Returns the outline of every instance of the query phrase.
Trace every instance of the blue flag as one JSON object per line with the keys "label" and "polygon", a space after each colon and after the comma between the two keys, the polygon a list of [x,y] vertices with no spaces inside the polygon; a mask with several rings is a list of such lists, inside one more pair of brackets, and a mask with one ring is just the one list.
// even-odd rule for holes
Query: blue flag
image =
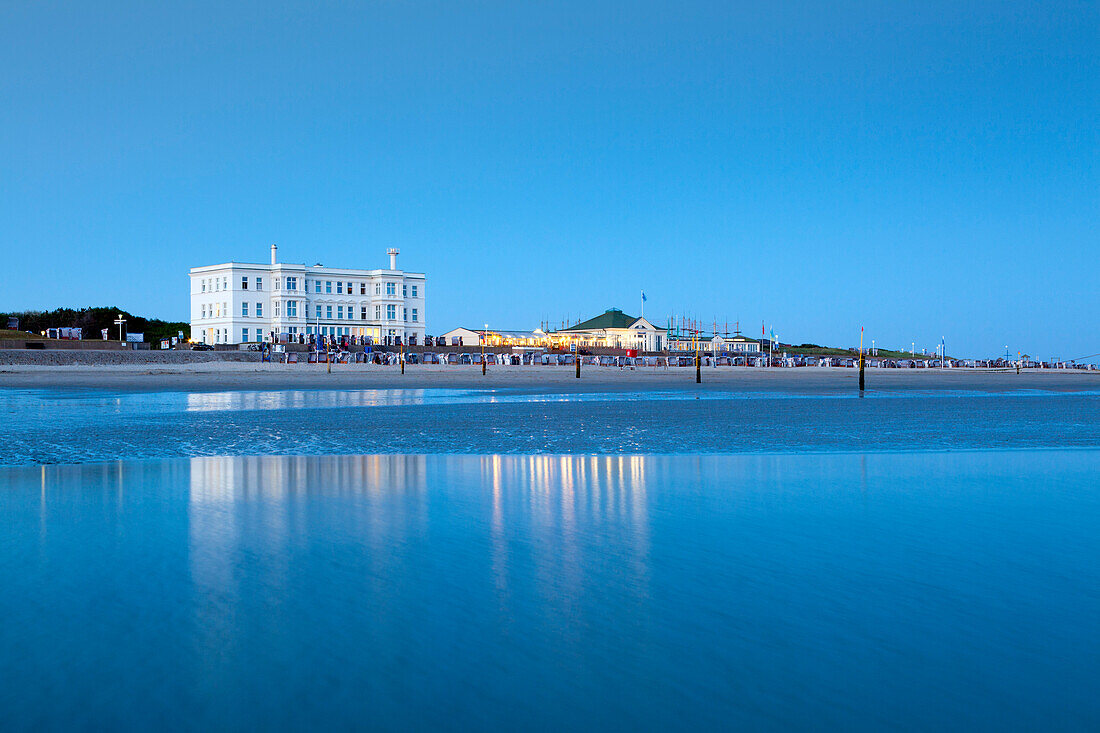
{"label": "blue flag", "polygon": [[643,303],[646,302],[647,298],[643,290],[642,292],[641,290],[641,299]]}

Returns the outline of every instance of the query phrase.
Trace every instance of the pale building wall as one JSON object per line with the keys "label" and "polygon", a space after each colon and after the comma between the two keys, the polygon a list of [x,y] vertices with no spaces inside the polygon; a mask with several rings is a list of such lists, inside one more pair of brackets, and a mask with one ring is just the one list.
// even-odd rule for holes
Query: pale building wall
{"label": "pale building wall", "polygon": [[234,263],[192,268],[190,274],[192,340],[213,344],[251,342],[270,339],[271,334],[322,334],[340,336],[371,336],[377,343],[398,337],[407,340],[414,335],[418,344],[423,343],[426,332],[426,279],[424,274],[390,269],[366,270],[292,264],[276,262],[272,264]]}

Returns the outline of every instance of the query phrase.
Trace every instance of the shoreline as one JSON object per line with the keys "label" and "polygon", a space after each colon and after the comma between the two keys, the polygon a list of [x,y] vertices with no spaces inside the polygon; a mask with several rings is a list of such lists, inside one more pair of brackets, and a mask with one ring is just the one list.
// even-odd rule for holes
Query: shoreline
{"label": "shoreline", "polygon": [[[702,384],[696,384],[693,367],[619,369],[615,367],[584,366],[579,381],[571,366],[490,366],[485,376],[477,365],[406,365],[403,376],[397,366],[334,364],[330,374],[325,364],[286,364],[215,360],[205,362],[75,365],[0,364],[0,389],[59,389],[150,392],[175,391],[422,389],[498,390],[521,394],[662,391],[736,391],[804,395],[858,394],[858,370],[841,367],[761,368],[753,367],[709,367],[702,370]],[[971,369],[875,369],[866,369],[867,394],[882,391],[958,391],[1000,393],[1032,390],[1059,393],[1100,392],[1100,372],[1068,370],[995,371]]]}

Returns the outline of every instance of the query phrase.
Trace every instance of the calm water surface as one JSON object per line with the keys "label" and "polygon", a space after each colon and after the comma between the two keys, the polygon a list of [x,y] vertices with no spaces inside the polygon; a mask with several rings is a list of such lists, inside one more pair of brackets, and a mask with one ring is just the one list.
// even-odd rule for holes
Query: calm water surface
{"label": "calm water surface", "polygon": [[0,389],[0,463],[18,464],[98,462],[130,458],[177,458],[182,456],[425,453],[497,454],[582,453],[612,454],[968,450],[1032,448],[1100,447],[1100,394],[935,392],[871,393],[867,398],[769,393],[669,391],[657,392],[531,395],[489,391],[447,390],[388,390],[107,393]]}
{"label": "calm water surface", "polygon": [[[216,457],[0,468],[0,730],[533,729],[718,729],[977,730],[1100,729],[1100,479],[1100,449],[748,455],[420,455]],[[1095,406],[1074,405],[1069,410],[1091,416]]]}

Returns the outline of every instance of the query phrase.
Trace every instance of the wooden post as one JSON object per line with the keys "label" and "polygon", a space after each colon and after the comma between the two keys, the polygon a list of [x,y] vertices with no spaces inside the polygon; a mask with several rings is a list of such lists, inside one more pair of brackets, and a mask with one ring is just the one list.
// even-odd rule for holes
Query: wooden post
{"label": "wooden post", "polygon": [[575,375],[578,380],[580,377],[580,351],[579,346],[575,354],[575,367],[576,371]]}
{"label": "wooden post", "polygon": [[405,371],[404,349],[403,351],[404,344],[403,340],[400,349],[400,353],[399,357],[401,373],[403,375]]}
{"label": "wooden post", "polygon": [[697,348],[695,357],[696,375],[696,383],[701,383],[701,359],[699,350]]}
{"label": "wooden post", "polygon": [[861,335],[859,361],[859,375],[858,380],[860,396],[863,394],[865,387],[864,362],[863,347],[863,327],[861,327]]}

